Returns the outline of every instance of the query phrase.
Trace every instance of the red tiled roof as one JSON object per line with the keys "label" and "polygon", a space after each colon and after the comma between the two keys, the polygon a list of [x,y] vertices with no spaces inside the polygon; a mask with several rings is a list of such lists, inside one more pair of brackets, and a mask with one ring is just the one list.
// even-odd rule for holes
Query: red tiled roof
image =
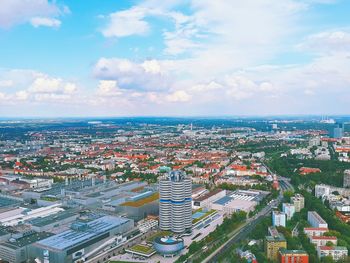
{"label": "red tiled roof", "polygon": [[303,229],[305,230],[303,231],[307,230],[305,231],[328,231],[328,228],[320,228],[307,227]]}
{"label": "red tiled roof", "polygon": [[313,236],[312,239],[325,240],[337,240],[337,237],[333,236]]}
{"label": "red tiled roof", "polygon": [[320,246],[319,248],[322,250],[334,250],[334,247],[330,246]]}
{"label": "red tiled roof", "polygon": [[305,174],[316,173],[320,172],[322,171],[318,168],[317,168],[301,167],[299,170],[300,174],[307,175]]}

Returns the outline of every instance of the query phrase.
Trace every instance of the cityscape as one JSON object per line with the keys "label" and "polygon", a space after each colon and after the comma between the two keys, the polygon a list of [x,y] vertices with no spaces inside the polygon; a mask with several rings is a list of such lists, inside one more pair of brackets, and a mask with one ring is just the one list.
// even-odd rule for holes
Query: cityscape
{"label": "cityscape", "polygon": [[350,263],[350,0],[345,0],[100,0],[0,0],[0,263]]}
{"label": "cityscape", "polygon": [[284,119],[137,118],[80,120],[2,120],[0,124],[1,134],[0,158],[1,172],[0,180],[1,228],[0,258],[6,262],[174,262],[348,262],[350,223],[350,124],[350,118],[328,119],[314,117],[307,120],[294,118]]}

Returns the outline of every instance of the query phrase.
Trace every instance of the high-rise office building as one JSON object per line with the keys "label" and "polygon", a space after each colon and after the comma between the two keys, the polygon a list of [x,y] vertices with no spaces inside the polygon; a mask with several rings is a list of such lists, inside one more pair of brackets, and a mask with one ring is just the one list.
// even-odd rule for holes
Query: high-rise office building
{"label": "high-rise office building", "polygon": [[178,171],[172,171],[159,179],[159,190],[160,194],[159,205],[159,223],[160,229],[165,230],[169,230],[176,233],[182,233],[187,231],[191,231],[192,225],[192,208],[191,204],[192,186],[191,178],[187,176],[184,172]]}

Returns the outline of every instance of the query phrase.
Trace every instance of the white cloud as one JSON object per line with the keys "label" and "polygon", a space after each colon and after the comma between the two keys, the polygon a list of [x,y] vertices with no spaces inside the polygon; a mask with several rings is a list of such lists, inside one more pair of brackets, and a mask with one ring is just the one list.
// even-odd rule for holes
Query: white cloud
{"label": "white cloud", "polygon": [[[340,93],[349,94],[349,38],[347,30],[336,30],[313,35],[308,38],[303,48],[318,52],[308,63],[291,65],[271,65],[269,61],[275,61],[288,50],[297,51],[295,47],[301,35],[305,34],[304,17],[308,16],[314,4],[330,4],[334,1],[322,0],[288,0],[284,1],[270,0],[225,1],[197,0],[188,1],[190,7],[183,14],[179,10],[185,9],[173,8],[182,1],[174,1],[171,5],[159,6],[159,1],[149,0],[123,12],[138,12],[137,20],[147,24],[147,34],[150,30],[155,17],[170,22],[172,26],[166,26],[162,31],[165,59],[151,59],[136,62],[119,58],[101,58],[96,64],[94,70],[95,76],[100,80],[108,79],[117,81],[120,87],[132,91],[123,95],[140,104],[148,102],[151,109],[161,105],[166,110],[166,102],[182,102],[182,110],[186,113],[188,109],[206,112],[218,112],[234,114],[238,111],[249,114],[280,113],[302,113],[306,110],[312,112],[323,107],[318,106],[323,99],[334,100],[341,98]],[[319,101],[313,102],[316,108],[311,108],[310,98]],[[142,35],[130,29],[131,34]],[[336,107],[345,107],[343,103]],[[135,93],[134,97],[129,95]]]}
{"label": "white cloud", "polygon": [[[120,38],[135,35],[152,38],[151,31],[162,37],[162,43],[148,43],[129,49],[137,59],[133,60],[119,57],[101,58],[94,64],[93,73],[99,84],[91,84],[91,89],[83,90],[74,82],[34,71],[15,71],[2,76],[0,71],[1,100],[27,101],[41,103],[58,101],[67,105],[81,103],[85,109],[92,105],[94,110],[105,109],[107,113],[162,114],[253,114],[313,113],[319,110],[329,111],[348,108],[350,79],[350,37],[347,29],[338,29],[311,35],[301,46],[304,52],[310,52],[313,56],[310,61],[291,65],[270,65],[271,61],[275,61],[289,49],[296,53],[295,47],[301,35],[305,34],[302,17],[307,15],[311,5],[331,2],[331,0],[256,0],[234,1],[193,0],[185,1],[175,0],[167,1],[147,0],[128,9],[112,13],[102,17],[108,23],[101,31],[104,36]],[[33,21],[37,18],[46,18],[50,20],[38,20],[33,25],[55,26],[55,22],[61,11],[57,13],[33,12],[10,25]],[[143,47],[151,46],[156,48],[163,45],[163,49],[157,53],[157,58],[142,59]],[[177,103],[181,103],[181,107],[173,107]],[[176,7],[186,5],[184,9]],[[153,26],[154,21],[161,22]],[[56,26],[61,22],[57,19]]]}
{"label": "white cloud", "polygon": [[135,7],[130,9],[113,13],[109,15],[109,20],[108,24],[105,29],[102,30],[103,35],[106,37],[124,37],[132,35],[144,35],[148,33],[149,29],[149,25],[144,19],[148,11],[146,8],[140,7]]}
{"label": "white cloud", "polygon": [[13,81],[11,80],[0,80],[0,87],[11,87],[13,85]]}
{"label": "white cloud", "polygon": [[160,63],[156,60],[147,60],[142,63],[142,67],[143,67],[146,73],[157,74],[158,74],[162,73],[162,69]]}
{"label": "white cloud", "polygon": [[27,91],[23,90],[19,91],[15,93],[15,98],[18,100],[22,101],[26,101],[29,97],[29,93]]}
{"label": "white cloud", "polygon": [[59,26],[60,22],[56,17],[68,12],[69,9],[66,7],[59,7],[56,3],[52,3],[47,0],[1,0],[0,7],[0,28],[9,28],[15,25],[24,23],[31,22],[33,26],[38,26],[42,25],[49,26]]}
{"label": "white cloud", "polygon": [[46,26],[47,27],[60,27],[61,23],[61,21],[57,19],[44,17],[35,17],[31,19],[30,22],[34,27]]}
{"label": "white cloud", "polygon": [[46,76],[44,77],[42,77],[36,78],[30,87],[29,90],[34,93],[55,93],[59,91],[61,87],[61,80],[57,78],[50,78]]}
{"label": "white cloud", "polygon": [[135,63],[127,59],[111,58],[109,59],[105,58],[101,58],[96,64],[94,68],[94,74],[98,79],[105,80],[116,80],[119,86],[124,89],[145,90],[159,90],[167,88],[170,80],[167,74],[165,65],[168,62],[164,61],[160,62],[155,60],[147,60],[141,63]]}
{"label": "white cloud", "polygon": [[262,82],[255,80],[251,79],[247,76],[244,76],[238,73],[234,74],[228,75],[221,79],[214,80],[207,83],[196,84],[189,89],[190,94],[194,97],[199,101],[222,101],[226,99],[233,99],[238,101],[247,99],[255,96],[259,96],[259,97],[268,95],[272,92],[276,92],[276,88],[274,87],[272,83],[266,81]]}
{"label": "white cloud", "polygon": [[11,83],[5,89],[4,95],[7,100],[6,104],[14,104],[19,101],[25,103],[41,102],[42,103],[59,101],[65,103],[69,103],[75,100],[82,99],[86,94],[80,94],[76,83],[65,80],[61,78],[52,77],[39,71],[15,69],[16,70],[4,70],[0,71],[0,82],[5,82]]}
{"label": "white cloud", "polygon": [[77,87],[74,83],[66,82],[60,78],[53,78],[49,76],[45,75],[42,76],[37,78],[36,78],[31,85],[28,90],[29,92],[33,93],[50,94],[48,93],[63,94],[72,94],[76,92],[77,91]]}
{"label": "white cloud", "polygon": [[335,31],[329,31],[323,32],[309,36],[306,41],[299,46],[299,48],[309,51],[314,52],[339,52],[350,51],[350,32],[342,30],[337,30]]}
{"label": "white cloud", "polygon": [[187,92],[182,90],[178,90],[166,96],[166,99],[171,102],[186,102],[190,101],[191,97]]}
{"label": "white cloud", "polygon": [[114,97],[122,95],[123,93],[120,89],[117,84],[117,81],[109,80],[101,80],[99,83],[98,87],[97,94],[98,95],[102,97]]}
{"label": "white cloud", "polygon": [[0,93],[0,102],[2,102],[6,101],[7,96],[6,95],[5,93],[1,92]]}
{"label": "white cloud", "polygon": [[69,95],[65,94],[47,93],[42,93],[38,94],[34,94],[33,96],[35,101],[38,102],[46,102],[44,103],[51,102],[63,102],[68,103],[71,98]]}

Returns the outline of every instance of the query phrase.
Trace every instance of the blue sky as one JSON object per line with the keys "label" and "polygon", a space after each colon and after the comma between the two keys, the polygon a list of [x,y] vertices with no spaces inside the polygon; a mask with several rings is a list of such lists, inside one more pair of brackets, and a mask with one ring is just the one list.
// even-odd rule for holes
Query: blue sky
{"label": "blue sky", "polygon": [[152,115],[180,116],[201,115],[316,114],[350,114],[350,3],[346,0],[248,0],[244,1],[178,0],[159,1],[65,0],[3,0],[0,4],[0,117],[129,116]]}

